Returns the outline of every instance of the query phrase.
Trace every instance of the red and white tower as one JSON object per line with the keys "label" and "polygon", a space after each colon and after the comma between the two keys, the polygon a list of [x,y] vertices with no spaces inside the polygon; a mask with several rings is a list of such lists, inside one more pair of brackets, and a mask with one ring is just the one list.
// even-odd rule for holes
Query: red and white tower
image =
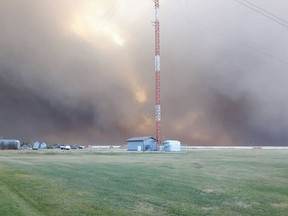
{"label": "red and white tower", "polygon": [[158,148],[160,145],[162,140],[161,139],[161,115],[160,96],[160,31],[159,12],[159,0],[154,0],[155,6],[155,74],[156,94],[156,101],[155,110],[156,130],[156,136]]}

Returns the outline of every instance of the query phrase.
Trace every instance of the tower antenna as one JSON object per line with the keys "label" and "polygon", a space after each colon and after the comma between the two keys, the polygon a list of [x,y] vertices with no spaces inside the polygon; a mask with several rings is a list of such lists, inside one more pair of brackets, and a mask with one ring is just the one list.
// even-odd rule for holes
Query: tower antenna
{"label": "tower antenna", "polygon": [[155,97],[156,101],[155,110],[156,132],[156,136],[158,148],[159,148],[162,141],[161,138],[161,114],[160,95],[160,31],[159,12],[159,0],[154,0],[155,6],[155,22],[154,20],[155,26],[155,85],[156,89],[155,93],[156,93]]}

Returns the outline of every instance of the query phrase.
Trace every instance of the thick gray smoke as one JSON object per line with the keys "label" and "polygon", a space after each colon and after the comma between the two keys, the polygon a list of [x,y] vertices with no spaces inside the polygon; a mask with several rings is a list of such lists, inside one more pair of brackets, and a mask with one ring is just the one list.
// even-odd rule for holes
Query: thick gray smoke
{"label": "thick gray smoke", "polygon": [[[17,138],[24,141],[34,141],[100,144],[123,144],[128,137],[154,134],[154,30],[150,22],[153,18],[153,2],[137,2],[130,0],[110,1],[106,0],[88,1],[66,0],[60,1],[12,0],[0,1],[0,136],[7,138]],[[287,93],[288,67],[288,29],[234,1],[225,0],[209,1],[178,1],[162,0],[161,5],[161,76],[162,134],[165,139],[178,139],[185,143],[207,145],[288,145],[288,112]],[[254,3],[287,20],[284,9],[288,4],[283,0],[273,3],[256,1]]]}

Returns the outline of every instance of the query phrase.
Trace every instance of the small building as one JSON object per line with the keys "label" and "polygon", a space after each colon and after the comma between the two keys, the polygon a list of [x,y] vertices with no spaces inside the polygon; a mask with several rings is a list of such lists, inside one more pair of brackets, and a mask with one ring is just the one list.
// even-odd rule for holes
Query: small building
{"label": "small building", "polygon": [[127,144],[127,150],[130,151],[157,151],[157,145],[156,141],[157,141],[154,137],[150,136],[145,136],[147,137],[134,137],[126,140]]}
{"label": "small building", "polygon": [[33,143],[33,145],[32,149],[34,150],[38,150],[40,146],[40,143],[37,141]]}
{"label": "small building", "polygon": [[180,141],[176,140],[166,140],[166,142],[165,140],[163,144],[164,150],[164,151],[169,152],[180,152],[181,150],[181,145]]}

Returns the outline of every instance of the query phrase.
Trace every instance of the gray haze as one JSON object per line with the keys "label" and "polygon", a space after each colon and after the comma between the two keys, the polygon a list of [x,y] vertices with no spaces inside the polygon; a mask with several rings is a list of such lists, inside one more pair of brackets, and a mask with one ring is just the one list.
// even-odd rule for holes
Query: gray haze
{"label": "gray haze", "polygon": [[[59,1],[37,0],[0,0],[0,136],[4,138],[16,138],[28,142],[36,140],[54,143],[123,144],[127,138],[135,136],[154,135],[154,30],[151,22],[153,18],[153,2],[136,0],[63,0]],[[287,98],[288,64],[288,28],[273,21],[233,0],[160,0],[161,14],[161,82],[162,134],[165,139],[179,139],[184,143],[198,145],[288,145],[288,102]],[[253,3],[287,21],[287,1],[249,0]]]}

